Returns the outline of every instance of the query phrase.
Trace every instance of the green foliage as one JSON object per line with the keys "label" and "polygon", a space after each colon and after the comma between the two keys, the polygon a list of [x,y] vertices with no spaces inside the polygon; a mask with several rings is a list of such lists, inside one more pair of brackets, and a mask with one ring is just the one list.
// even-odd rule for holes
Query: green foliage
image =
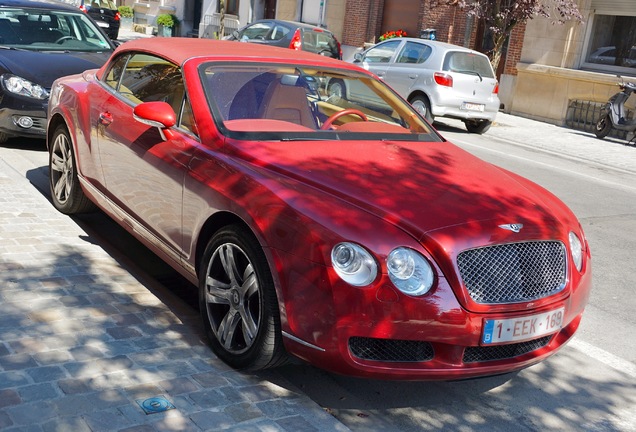
{"label": "green foliage", "polygon": [[131,18],[134,16],[134,12],[131,6],[118,6],[118,10],[119,12],[121,17],[126,18]]}
{"label": "green foliage", "polygon": [[176,26],[179,22],[178,18],[174,15],[170,14],[160,14],[157,18],[157,25],[162,25],[160,26],[171,28]]}

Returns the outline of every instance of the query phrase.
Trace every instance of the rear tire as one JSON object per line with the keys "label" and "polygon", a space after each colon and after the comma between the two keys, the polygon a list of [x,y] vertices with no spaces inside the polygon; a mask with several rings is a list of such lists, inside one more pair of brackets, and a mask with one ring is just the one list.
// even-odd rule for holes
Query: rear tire
{"label": "rear tire", "polygon": [[339,99],[346,98],[346,89],[345,85],[343,81],[338,79],[334,79],[329,82],[328,86],[327,91],[328,98],[334,98]]}
{"label": "rear tire", "polygon": [[273,281],[266,258],[258,242],[248,230],[238,225],[233,225],[222,229],[213,236],[206,248],[200,264],[199,291],[199,302],[205,330],[213,350],[218,357],[229,365],[237,369],[258,370],[279,366],[286,362],[287,356],[283,346],[278,304]]}
{"label": "rear tire", "polygon": [[434,117],[431,111],[431,107],[430,102],[427,97],[419,95],[415,95],[417,96],[412,97],[409,101],[415,110],[431,124],[433,123]]}
{"label": "rear tire", "polygon": [[595,134],[597,138],[602,139],[606,137],[610,132],[612,128],[612,122],[608,114],[601,117],[597,122],[595,128]]}
{"label": "rear tire", "polygon": [[482,134],[489,130],[493,122],[486,120],[467,120],[464,121],[467,131],[470,133]]}
{"label": "rear tire", "polygon": [[68,215],[94,211],[96,207],[86,196],[81,187],[77,174],[77,166],[74,153],[73,146],[69,133],[64,125],[61,125],[56,128],[51,140],[52,144],[49,155],[49,177],[51,197],[52,202],[55,208],[61,212]]}

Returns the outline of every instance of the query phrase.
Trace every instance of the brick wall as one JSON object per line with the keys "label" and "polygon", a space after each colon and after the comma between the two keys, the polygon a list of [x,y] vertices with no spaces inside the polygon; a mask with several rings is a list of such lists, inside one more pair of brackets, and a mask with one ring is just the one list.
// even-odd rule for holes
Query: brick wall
{"label": "brick wall", "polygon": [[516,76],[518,72],[516,66],[520,60],[522,51],[526,26],[526,23],[522,23],[517,25],[513,30],[510,37],[508,45],[506,61],[503,73]]}
{"label": "brick wall", "polygon": [[[420,30],[432,28],[437,30],[437,40],[475,49],[477,24],[475,20],[468,17],[468,15],[457,7],[439,4],[433,7],[431,3],[438,3],[438,1],[425,0],[420,2],[419,16]],[[366,42],[371,43],[377,42],[376,36],[380,34],[384,4],[384,0],[371,1],[367,0],[346,0],[345,22],[343,31],[342,44],[360,47]],[[508,47],[508,54],[503,73],[513,75],[517,74],[516,66],[521,57],[526,24],[520,24],[513,30]]]}

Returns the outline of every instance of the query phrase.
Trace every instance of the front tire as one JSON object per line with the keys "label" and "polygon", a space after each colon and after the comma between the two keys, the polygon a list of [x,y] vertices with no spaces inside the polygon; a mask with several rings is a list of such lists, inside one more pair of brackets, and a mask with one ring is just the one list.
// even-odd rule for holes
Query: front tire
{"label": "front tire", "polygon": [[52,144],[49,156],[49,176],[51,199],[53,204],[56,209],[65,214],[76,214],[89,212],[95,210],[95,205],[87,198],[82,189],[77,174],[77,167],[73,147],[69,133],[64,125],[61,125],[56,128],[52,138]]}
{"label": "front tire", "polygon": [[595,128],[595,134],[598,138],[602,139],[606,137],[610,132],[612,128],[612,122],[608,114],[601,117],[597,122]]}
{"label": "front tire", "polygon": [[236,369],[260,370],[285,364],[286,356],[283,346],[278,304],[273,281],[265,256],[256,239],[246,228],[236,225],[225,228],[216,233],[207,245],[201,261],[199,283],[199,303],[205,329],[213,350],[220,359]]}

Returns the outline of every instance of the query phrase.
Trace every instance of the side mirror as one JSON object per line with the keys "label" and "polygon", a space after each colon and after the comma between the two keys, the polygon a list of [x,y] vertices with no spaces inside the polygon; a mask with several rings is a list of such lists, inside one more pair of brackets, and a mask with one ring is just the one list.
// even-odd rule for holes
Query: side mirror
{"label": "side mirror", "polygon": [[235,40],[239,40],[240,36],[238,30],[234,30],[231,34],[232,36]]}
{"label": "side mirror", "polygon": [[168,103],[159,101],[157,102],[147,102],[136,105],[133,111],[133,115],[134,119],[142,123],[159,129],[162,139],[167,140],[165,132],[176,124],[176,114],[173,109]]}
{"label": "side mirror", "polygon": [[363,58],[363,57],[362,53],[358,52],[354,54],[354,62],[362,62]]}

